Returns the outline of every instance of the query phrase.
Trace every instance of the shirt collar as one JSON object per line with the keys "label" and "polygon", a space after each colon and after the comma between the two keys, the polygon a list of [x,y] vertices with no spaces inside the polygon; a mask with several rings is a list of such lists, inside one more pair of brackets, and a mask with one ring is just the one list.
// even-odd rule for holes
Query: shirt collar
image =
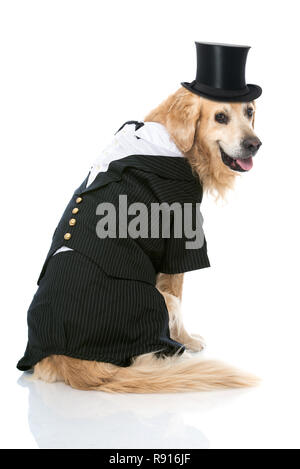
{"label": "shirt collar", "polygon": [[[164,157],[177,157],[181,158],[184,156],[171,139],[167,129],[161,124],[153,122],[139,122],[132,121],[129,123],[125,123],[121,128],[114,136],[111,142],[102,152],[91,167],[90,174],[87,185],[92,183],[100,172],[106,172],[110,164],[117,160],[120,160],[132,155],[144,155],[149,157],[158,155]],[[137,129],[135,124],[138,124]]]}
{"label": "shirt collar", "polygon": [[[157,147],[162,150],[165,150],[167,156],[172,156],[183,157],[182,153],[175,144],[172,140],[166,128],[162,124],[154,122],[145,122],[135,133],[136,136],[144,141],[149,143]],[[157,154],[161,155],[162,151]]]}

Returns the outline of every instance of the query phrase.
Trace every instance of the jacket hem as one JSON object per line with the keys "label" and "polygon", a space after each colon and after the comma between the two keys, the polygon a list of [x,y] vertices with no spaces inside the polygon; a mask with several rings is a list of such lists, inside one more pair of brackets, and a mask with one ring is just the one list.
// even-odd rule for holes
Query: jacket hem
{"label": "jacket hem", "polygon": [[[179,346],[170,353],[170,349],[163,345],[155,347],[154,346],[143,349],[137,351],[132,355],[128,358],[123,360],[118,360],[110,358],[103,356],[88,356],[80,354],[81,353],[54,350],[46,352],[43,352],[32,355],[28,358],[24,357],[20,360],[16,366],[18,370],[23,371],[28,371],[32,369],[37,363],[46,358],[52,355],[64,355],[71,358],[89,361],[103,362],[112,364],[118,366],[123,367],[127,367],[131,365],[134,358],[140,355],[148,353],[158,353],[161,355],[175,355],[182,352],[186,349],[182,344],[178,344]],[[24,362],[24,365],[21,363]]]}

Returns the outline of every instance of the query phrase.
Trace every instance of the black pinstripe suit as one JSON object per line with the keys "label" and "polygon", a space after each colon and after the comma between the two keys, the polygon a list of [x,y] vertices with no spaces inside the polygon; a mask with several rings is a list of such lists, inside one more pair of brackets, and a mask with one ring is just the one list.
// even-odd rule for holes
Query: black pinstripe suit
{"label": "black pinstripe suit", "polygon": [[[152,238],[100,239],[96,234],[96,208],[100,202],[111,202],[117,207],[119,194],[127,194],[128,203],[141,202],[150,207],[151,203],[199,203],[202,199],[202,187],[184,158],[159,156],[132,155],[111,163],[107,172],[99,174],[91,185],[86,187],[87,178],[73,195],[55,231],[50,249],[38,281],[39,287],[28,310],[28,322],[29,332],[27,350],[17,366],[21,370],[27,370],[43,358],[52,354],[62,354],[77,358],[114,363],[120,366],[128,366],[134,356],[151,351],[167,355],[183,351],[184,347],[170,338],[167,309],[163,298],[155,286],[156,274],[160,272],[175,274],[209,266],[205,241],[201,248],[187,250],[185,245],[186,238]],[[53,255],[61,246],[68,246],[74,250]],[[69,226],[72,218],[76,220],[74,226]],[[64,238],[66,233],[70,235],[69,239]],[[72,213],[77,208],[76,216]]]}

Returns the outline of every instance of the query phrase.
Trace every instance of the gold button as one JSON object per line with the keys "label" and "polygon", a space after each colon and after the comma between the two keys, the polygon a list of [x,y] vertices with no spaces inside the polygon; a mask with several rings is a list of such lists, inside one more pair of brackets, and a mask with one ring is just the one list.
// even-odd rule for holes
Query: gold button
{"label": "gold button", "polygon": [[79,210],[78,208],[74,208],[72,211],[73,214],[77,214]]}
{"label": "gold button", "polygon": [[71,234],[69,233],[65,233],[64,238],[65,240],[69,240],[71,238]]}
{"label": "gold button", "polygon": [[82,202],[82,198],[80,197],[79,196],[76,200],[76,204],[77,202],[78,204]]}
{"label": "gold button", "polygon": [[69,220],[69,224],[70,226],[74,226],[76,224],[76,220],[77,219],[73,218]]}

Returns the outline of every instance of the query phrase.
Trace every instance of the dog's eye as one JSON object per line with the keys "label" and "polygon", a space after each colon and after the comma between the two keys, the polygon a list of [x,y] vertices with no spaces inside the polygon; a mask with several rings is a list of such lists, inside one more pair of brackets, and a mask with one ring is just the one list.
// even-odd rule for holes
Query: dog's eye
{"label": "dog's eye", "polygon": [[218,113],[215,115],[215,119],[218,123],[223,124],[227,124],[228,120],[228,117],[223,113]]}
{"label": "dog's eye", "polygon": [[247,115],[250,117],[252,117],[254,112],[253,108],[248,108],[247,111]]}

